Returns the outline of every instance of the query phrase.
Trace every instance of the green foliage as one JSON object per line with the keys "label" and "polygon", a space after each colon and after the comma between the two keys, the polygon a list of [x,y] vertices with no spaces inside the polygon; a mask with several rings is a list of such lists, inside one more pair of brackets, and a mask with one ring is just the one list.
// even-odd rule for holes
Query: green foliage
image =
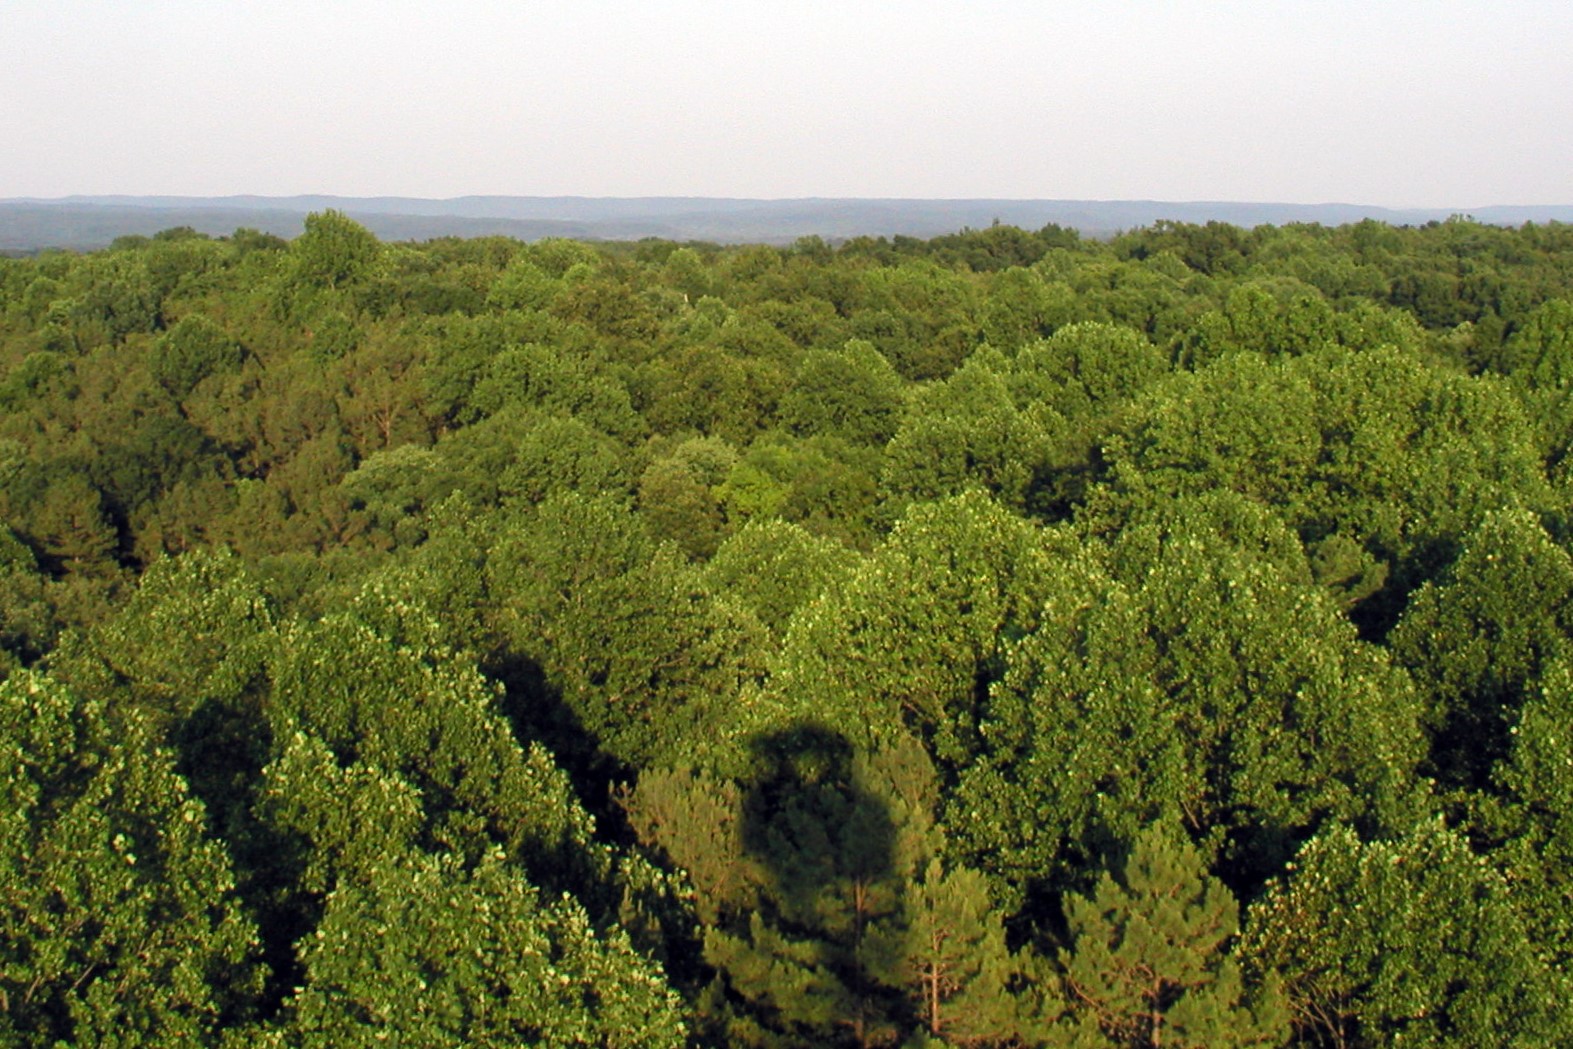
{"label": "green foliage", "polygon": [[1056,1043],[1084,1047],[1145,1047],[1280,1046],[1287,1041],[1288,1018],[1275,977],[1271,973],[1248,989],[1238,961],[1227,952],[1239,922],[1238,904],[1223,884],[1207,876],[1201,855],[1173,830],[1157,823],[1138,833],[1119,878],[1103,873],[1092,897],[1070,896],[1065,904],[1071,946],[1060,953],[1069,1010]]}
{"label": "green foliage", "polygon": [[497,477],[498,492],[504,499],[518,499],[528,503],[538,503],[554,493],[579,491],[593,493],[613,498],[633,487],[627,452],[616,440],[579,416],[536,416],[514,448],[514,462]]}
{"label": "green foliage", "polygon": [[6,493],[10,519],[19,525],[17,531],[41,554],[44,565],[56,571],[92,572],[103,569],[117,551],[119,537],[106,515],[102,492],[79,474],[34,467],[15,479],[20,483]]}
{"label": "green foliage", "polygon": [[1543,304],[1528,317],[1525,324],[1507,340],[1498,369],[1508,375],[1523,397],[1540,435],[1540,446],[1548,466],[1560,476],[1565,475],[1569,452],[1573,449],[1573,303],[1566,299],[1553,299]]}
{"label": "green foliage", "polygon": [[983,487],[1010,508],[1024,507],[1031,486],[1048,467],[1050,452],[1062,423],[1056,412],[1023,412],[1016,407],[1005,378],[1008,365],[997,356],[981,353],[971,358],[946,381],[926,389],[912,403],[898,432],[887,446],[881,484],[892,507],[955,495],[971,487]]}
{"label": "green foliage", "polygon": [[274,617],[268,601],[244,565],[231,554],[205,551],[158,562],[143,574],[136,592],[117,616],[90,639],[92,656],[104,666],[99,670],[77,665],[75,671],[86,679],[106,673],[128,690],[136,703],[168,725],[185,721],[207,704],[233,705],[241,700],[260,680],[274,639]]}
{"label": "green foliage", "polygon": [[10,368],[0,386],[0,403],[7,411],[21,413],[41,402],[57,398],[68,399],[76,393],[74,379],[69,360],[64,354],[48,350],[39,350],[29,354]]}
{"label": "green foliage", "polygon": [[1067,418],[1084,419],[1106,412],[1134,396],[1168,371],[1160,351],[1137,332],[1122,326],[1097,323],[1079,323],[1060,328],[1053,336],[1022,348],[1013,362],[1010,382],[1020,402],[1044,401]]}
{"label": "green foliage", "polygon": [[930,740],[935,755],[945,764],[959,763],[977,747],[978,703],[1000,671],[1007,639],[1028,632],[1037,622],[1048,558],[1036,530],[978,492],[914,508],[888,539],[845,584],[800,609],[789,626],[781,662],[771,682],[790,708],[815,716],[850,738],[865,744],[910,728]]}
{"label": "green foliage", "polygon": [[304,231],[290,246],[293,279],[303,288],[333,290],[350,287],[372,275],[382,249],[374,236],[364,227],[343,213],[332,209],[308,215],[304,222]]}
{"label": "green foliage", "polygon": [[235,903],[233,875],[224,848],[205,836],[206,817],[144,719],[134,716],[113,721],[102,705],[82,699],[46,676],[17,670],[0,687],[0,891],[0,1000],[12,1044],[41,1047],[62,1044],[165,1045],[178,1042],[216,1046],[222,1026],[243,1014],[259,983],[254,965],[255,930]]}
{"label": "green foliage", "polygon": [[779,415],[788,428],[800,434],[824,434],[839,437],[856,444],[883,445],[894,433],[904,401],[899,376],[874,346],[864,340],[852,340],[840,351],[811,351],[805,357],[792,389],[782,398]]}
{"label": "green foliage", "polygon": [[33,554],[7,529],[0,527],[0,671],[7,671],[20,663],[30,663],[52,647],[58,631],[58,621],[47,597],[45,581],[39,572]]}
{"label": "green foliage", "polygon": [[908,999],[914,1025],[925,1037],[948,1044],[970,1045],[1033,1040],[1046,1034],[1046,1022],[1054,1020],[1060,1004],[1041,987],[1030,983],[1039,968],[1026,950],[1014,955],[1007,947],[1004,927],[983,875],[962,866],[947,870],[938,858],[930,858],[920,877],[910,875],[896,919],[876,925],[869,951],[871,971],[880,982],[901,989]]}
{"label": "green foliage", "polygon": [[857,564],[856,556],[838,543],[812,534],[797,524],[776,520],[765,519],[749,523],[726,539],[709,561],[704,571],[714,590],[739,597],[762,623],[778,633],[784,631],[795,612],[813,599],[844,582]]}
{"label": "green foliage", "polygon": [[[275,739],[287,744],[298,732],[318,739],[341,765],[359,762],[409,783],[422,798],[421,835],[456,853],[475,857],[498,845],[537,873],[588,874],[597,863],[585,853],[591,829],[588,815],[570,799],[566,778],[539,743],[522,750],[497,709],[495,695],[485,681],[440,644],[441,630],[421,608],[411,608],[379,630],[355,616],[345,615],[286,630],[280,638],[269,718]],[[299,762],[269,767],[269,793],[287,808],[295,793],[275,782]],[[392,602],[374,600],[376,608]]]}
{"label": "green foliage", "polygon": [[1565,982],[1573,972],[1573,766],[1568,759],[1568,726],[1573,723],[1573,674],[1565,660],[1543,669],[1537,687],[1530,690],[1509,733],[1511,743],[1507,758],[1496,767],[1495,784],[1500,793],[1493,823],[1500,844],[1490,857],[1503,872],[1513,903],[1526,928],[1527,940]]}
{"label": "green foliage", "polygon": [[932,820],[934,771],[916,742],[904,739],[867,753],[853,751],[838,735],[810,723],[764,733],[753,741],[759,767],[741,781],[688,771],[656,771],[643,777],[625,805],[637,833],[687,872],[704,935],[703,955],[719,976],[699,1006],[706,1025],[731,1044],[772,1045],[836,1044],[877,1045],[924,1033],[965,1044],[1002,1043],[1037,1030],[1044,1006],[1039,993],[1022,985],[1033,960],[1010,952],[982,877],[963,868],[947,869],[934,854],[939,841]]}
{"label": "green foliage", "polygon": [[1333,339],[1336,331],[1333,312],[1316,290],[1292,281],[1265,282],[1259,281],[1236,285],[1230,290],[1223,309],[1206,313],[1182,339],[1179,355],[1184,363],[1194,366],[1243,350],[1270,356],[1307,354]]}
{"label": "green foliage", "polygon": [[691,557],[706,558],[714,553],[725,532],[726,526],[718,490],[737,464],[737,453],[732,446],[720,438],[690,438],[678,444],[667,454],[654,460],[641,476],[639,487],[639,504],[655,538],[672,541]]}
{"label": "green foliage", "polygon": [[1091,549],[1072,553],[1048,566],[1037,628],[1007,650],[1004,678],[990,690],[979,719],[980,744],[963,769],[948,817],[973,862],[997,875],[1014,896],[1035,885],[1075,885],[1076,873],[1159,815],[1175,819],[1224,860],[1235,883],[1249,889],[1289,857],[1299,837],[1333,814],[1383,825],[1406,818],[1416,800],[1413,771],[1420,758],[1417,704],[1406,677],[1390,668],[1383,652],[1361,642],[1325,595],[1311,585],[1303,562],[1280,560],[1294,541],[1258,509],[1227,525],[1226,513],[1248,509],[1227,502],[1180,504],[1165,524],[1132,529],[1109,559],[1121,572],[1113,576]]}
{"label": "green foliage", "polygon": [[1168,372],[1162,353],[1137,331],[1114,324],[1084,322],[1061,327],[1053,336],[1024,347],[1014,359],[1008,381],[1019,408],[1035,420],[1047,437],[1046,463],[1039,468],[1026,504],[1034,513],[1058,517],[1069,516],[1070,509],[1083,501],[1101,453],[1101,448],[1132,398]]}
{"label": "green foliage", "polygon": [[759,908],[706,931],[706,959],[725,974],[731,992],[745,1001],[762,1021],[787,1033],[789,1044],[836,1039],[838,1029],[847,1027],[855,1044],[879,1043],[892,1034],[891,992],[873,979],[869,961],[874,926],[898,913],[901,880],[910,870],[921,827],[897,826],[879,781],[879,769],[842,753],[835,737],[809,729],[788,733],[770,743],[777,751],[766,758],[776,763],[744,801],[741,838],[750,871],[759,884]]}
{"label": "green foliage", "polygon": [[1253,966],[1282,972],[1298,1030],[1321,1045],[1522,1046],[1557,1044],[1569,1037],[1559,985],[1542,964],[1510,902],[1508,886],[1452,831],[1435,819],[1396,840],[1365,842],[1345,827],[1334,826],[1304,846],[1287,881],[1251,907],[1243,952]]}
{"label": "green foliage", "polygon": [[208,376],[239,368],[244,352],[217,324],[197,313],[183,318],[162,334],[155,344],[149,366],[153,376],[174,398],[182,399]]}
{"label": "green foliage", "polygon": [[571,898],[548,900],[495,852],[471,868],[448,859],[394,854],[377,857],[373,868],[329,896],[321,925],[302,956],[307,982],[286,1005],[287,1026],[277,1044],[306,1047],[374,1046],[392,1039],[403,1045],[433,1048],[495,1043],[560,1047],[678,1047],[685,1044],[685,1028],[677,1000],[665,984],[660,969],[636,953],[622,933],[598,933]]}
{"label": "green foliage", "polygon": [[547,500],[522,518],[489,557],[487,587],[498,596],[498,626],[511,652],[540,666],[548,683],[607,755],[628,765],[667,764],[712,750],[724,754],[743,727],[729,724],[724,712],[738,692],[761,673],[758,654],[764,630],[746,610],[709,592],[700,571],[684,563],[672,547],[657,548],[616,504],[567,493]]}
{"label": "green foliage", "polygon": [[[672,1044],[992,1046],[1108,1042],[1141,1004],[1094,1009],[1158,924],[1178,981],[1159,993],[1164,1029],[1222,1046],[1270,1034],[1270,994],[1234,977],[1223,897],[1199,865],[1258,908],[1256,974],[1283,966],[1308,1044],[1567,1042],[1538,1003],[1563,996],[1572,952],[1568,775],[1567,387],[1573,239],[1567,226],[1154,226],[1102,242],[996,226],[924,242],[905,236],[777,247],[452,239],[389,246],[332,212],[311,216],[294,244],[250,231],[121,238],[109,251],[0,261],[0,674],[51,712],[12,721],[7,933],[0,940],[0,1042],[26,1044]],[[1304,843],[1337,892],[1286,866]]]}
{"label": "green foliage", "polygon": [[425,509],[453,493],[454,480],[439,454],[432,449],[410,444],[372,453],[342,479],[337,488],[348,516],[340,535],[347,539],[365,538],[375,546],[389,548],[398,545],[414,545],[425,537],[422,520]]}
{"label": "green foliage", "polygon": [[549,347],[534,343],[501,350],[491,357],[475,379],[469,406],[478,415],[489,416],[515,406],[545,409],[556,414],[573,415],[626,441],[644,435],[644,423],[635,416],[626,389],[597,378],[587,366]]}
{"label": "green foliage", "polygon": [[745,522],[775,518],[798,523],[813,533],[862,550],[873,543],[878,453],[829,438],[811,438],[796,442],[778,434],[762,436],[752,444],[717,491],[729,521]]}
{"label": "green foliage", "polygon": [[1564,653],[1573,618],[1573,559],[1549,537],[1534,514],[1520,510],[1490,514],[1465,538],[1459,556],[1436,583],[1424,586],[1412,598],[1390,641],[1396,658],[1408,667],[1425,695],[1428,726],[1434,734],[1432,765],[1440,780],[1451,786],[1483,787],[1509,746],[1509,729],[1545,667]]}
{"label": "green foliage", "polygon": [[1152,388],[1106,447],[1110,468],[1109,504],[1090,499],[1100,513],[1152,506],[1176,496],[1219,488],[1231,489],[1275,507],[1309,547],[1333,535],[1358,536],[1370,557],[1393,565],[1385,614],[1394,617],[1400,595],[1440,569],[1457,537],[1502,506],[1549,507],[1555,502],[1541,471],[1532,433],[1516,403],[1500,384],[1430,368],[1418,358],[1392,348],[1357,354],[1335,349],[1277,362],[1246,354],[1230,355],[1195,373],[1181,374]]}
{"label": "green foliage", "polygon": [[1000,272],[991,284],[987,303],[983,311],[982,326],[984,337],[991,346],[1007,352],[1016,350],[1052,332],[1072,319],[1073,302],[1068,288],[1045,282],[1039,273],[1031,269],[1015,267]]}
{"label": "green foliage", "polygon": [[88,350],[104,342],[119,343],[131,335],[155,331],[161,323],[161,297],[146,263],[137,252],[110,252],[93,256],[76,268],[65,290],[75,297],[57,299],[49,308],[55,322],[70,330],[72,343],[77,350]]}

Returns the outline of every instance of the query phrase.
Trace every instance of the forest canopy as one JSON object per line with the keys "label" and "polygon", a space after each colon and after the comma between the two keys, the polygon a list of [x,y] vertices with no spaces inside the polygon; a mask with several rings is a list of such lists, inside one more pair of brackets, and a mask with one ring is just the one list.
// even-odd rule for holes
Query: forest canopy
{"label": "forest canopy", "polygon": [[485,239],[390,243],[329,210],[292,242],[244,228],[217,239],[185,228],[0,265],[0,1045],[415,1046],[1540,1046],[1573,1042],[1573,648],[1573,226],[1156,224],[1098,242],[1057,226],[768,246]]}

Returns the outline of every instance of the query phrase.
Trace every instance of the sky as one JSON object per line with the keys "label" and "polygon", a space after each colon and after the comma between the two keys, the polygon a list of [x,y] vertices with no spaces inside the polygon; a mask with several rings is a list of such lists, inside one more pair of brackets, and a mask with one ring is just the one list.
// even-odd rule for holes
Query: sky
{"label": "sky", "polygon": [[0,197],[94,194],[418,196],[500,195],[991,198],[1352,203],[1406,208],[1573,203],[1573,3],[1454,0],[1261,0],[897,2],[514,0],[0,0]]}

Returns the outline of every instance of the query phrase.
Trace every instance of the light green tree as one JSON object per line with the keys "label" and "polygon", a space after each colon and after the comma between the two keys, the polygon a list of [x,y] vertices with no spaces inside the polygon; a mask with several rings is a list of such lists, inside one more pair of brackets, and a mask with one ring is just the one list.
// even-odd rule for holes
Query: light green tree
{"label": "light green tree", "polygon": [[1242,953],[1254,970],[1282,972],[1298,1031],[1314,1043],[1341,1047],[1412,1046],[1540,1046],[1566,1043],[1570,1033],[1558,983],[1546,968],[1513,907],[1509,886],[1438,818],[1397,839],[1365,842],[1345,826],[1333,826],[1304,845],[1287,879],[1250,907]]}
{"label": "light green tree", "polygon": [[956,495],[972,487],[983,487],[1008,507],[1022,508],[1036,480],[1047,469],[1063,420],[1050,408],[1027,412],[1018,409],[1007,384],[1008,363],[987,347],[973,356],[945,381],[926,388],[910,403],[896,434],[887,445],[880,481],[890,512],[897,513],[911,503]]}
{"label": "light green tree", "polygon": [[1088,499],[1090,512],[1119,519],[1182,494],[1228,488],[1274,507],[1310,550],[1333,535],[1358,543],[1374,568],[1379,561],[1391,567],[1384,588],[1371,594],[1362,617],[1374,633],[1390,629],[1408,592],[1444,567],[1457,540],[1491,511],[1514,505],[1542,510],[1557,504],[1543,473],[1533,431],[1519,403],[1502,382],[1434,368],[1416,353],[1389,346],[1362,352],[1330,347],[1297,357],[1269,360],[1257,354],[1230,354],[1193,373],[1180,373],[1147,389],[1105,446],[1109,486]]}
{"label": "light green tree", "polygon": [[524,414],[520,421],[529,420],[513,449],[513,461],[496,479],[501,497],[537,503],[555,492],[572,491],[601,494],[615,498],[633,487],[627,452],[615,440],[578,416],[548,416]]}
{"label": "light green tree", "polygon": [[1063,326],[1050,337],[1024,346],[1012,361],[1008,381],[1019,410],[1037,421],[1049,441],[1046,468],[1040,469],[1027,500],[1027,509],[1037,514],[1062,517],[1083,500],[1105,440],[1114,430],[1130,399],[1168,373],[1168,362],[1158,348],[1138,331],[1114,324],[1084,322]]}
{"label": "light green tree", "polygon": [[1014,516],[981,492],[973,492],[913,508],[882,546],[865,561],[845,584],[802,607],[791,623],[770,686],[790,709],[814,716],[864,744],[894,730],[920,734],[942,765],[959,764],[976,746],[980,700],[1002,669],[1007,638],[1030,631],[1036,623],[1052,548],[1034,526]]}
{"label": "light green tree", "polygon": [[294,280],[307,288],[333,290],[348,287],[371,276],[382,249],[376,238],[369,230],[340,211],[330,209],[310,214],[304,219],[304,231],[290,246]]}
{"label": "light green tree", "polygon": [[256,930],[237,904],[229,859],[221,845],[207,837],[206,811],[188,790],[147,718],[131,712],[113,717],[101,703],[83,699],[43,674],[18,669],[0,687],[0,1016],[0,1031],[20,1046],[90,1045],[155,1046],[174,1044],[216,1045],[222,1025],[244,1015],[259,985]]}
{"label": "light green tree", "polygon": [[765,625],[778,632],[783,632],[795,611],[848,577],[858,563],[858,556],[831,539],[814,535],[796,523],[767,519],[750,522],[724,540],[705,568],[705,577],[716,590],[732,595],[745,603]]}
{"label": "light green tree", "polygon": [[310,1049],[395,1043],[425,1049],[483,1045],[524,1044],[558,1047],[677,1047],[686,1044],[681,1007],[658,966],[635,952],[622,932],[598,932],[572,897],[546,898],[499,853],[489,853],[472,867],[452,857],[397,852],[376,856],[361,877],[343,882],[327,898],[322,920],[301,951],[305,983],[286,1004],[282,1025],[261,1041]]}
{"label": "light green tree", "polygon": [[1412,597],[1389,641],[1396,661],[1407,667],[1423,693],[1427,725],[1433,734],[1431,764],[1435,774],[1447,787],[1487,788],[1495,765],[1504,759],[1523,702],[1546,666],[1565,653],[1573,618],[1573,558],[1551,538],[1535,514],[1521,509],[1491,513],[1463,539],[1459,555],[1436,582],[1422,587]]}
{"label": "light green tree", "polygon": [[[566,777],[539,742],[521,747],[498,709],[495,691],[465,658],[446,647],[443,628],[422,608],[404,604],[373,582],[358,600],[366,611],[335,615],[313,624],[293,624],[283,632],[272,668],[271,731],[280,746],[300,732],[321,742],[342,765],[358,761],[410,784],[420,793],[422,835],[459,855],[473,857],[497,846],[544,884],[554,877],[590,885],[606,868],[605,859],[588,848],[593,821],[573,798]],[[292,793],[270,784],[280,770],[270,764],[268,792],[282,805]]]}
{"label": "light green tree", "polygon": [[1569,765],[1569,726],[1573,724],[1573,669],[1564,658],[1545,668],[1525,699],[1508,734],[1511,743],[1506,759],[1497,765],[1494,777],[1494,803],[1485,804],[1484,830],[1496,844],[1489,857],[1506,878],[1515,908],[1522,917],[1529,941],[1566,984],[1573,976],[1573,765]]}
{"label": "light green tree", "polygon": [[1509,375],[1513,386],[1524,399],[1540,436],[1540,447],[1548,467],[1561,478],[1567,475],[1569,451],[1573,449],[1573,303],[1566,299],[1552,299],[1539,306],[1509,339],[1503,349],[1503,361],[1498,369]]}
{"label": "light green tree", "polygon": [[1408,680],[1390,665],[1383,650],[1360,641],[1331,599],[1313,584],[1293,536],[1264,509],[1236,496],[1181,500],[1165,518],[1129,528],[1106,555],[1095,542],[1050,564],[1036,628],[1006,649],[1006,669],[981,706],[977,748],[963,767],[945,813],[970,863],[995,875],[1001,898],[1015,903],[1029,887],[1076,885],[1077,873],[1160,814],[1180,819],[1232,883],[1247,891],[1287,861],[1300,836],[1332,814],[1392,826],[1410,818],[1417,801],[1415,770],[1422,755],[1418,704]]}

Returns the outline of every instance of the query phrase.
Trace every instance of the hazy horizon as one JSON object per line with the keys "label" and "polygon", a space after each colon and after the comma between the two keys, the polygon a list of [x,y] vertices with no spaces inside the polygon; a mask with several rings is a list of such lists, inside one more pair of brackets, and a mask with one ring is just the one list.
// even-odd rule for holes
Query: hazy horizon
{"label": "hazy horizon", "polygon": [[804,3],[527,4],[501,0],[227,3],[163,0],[111,7],[82,0],[12,0],[0,10],[0,197],[308,195],[450,199],[472,196],[695,197],[746,199],[1046,200],[1355,204],[1400,209],[1573,203],[1573,68],[1563,54],[1573,34],[1573,5],[1545,2],[1231,3],[1038,4],[1009,0],[966,8],[934,2]]}
{"label": "hazy horizon", "polygon": [[1425,205],[1393,205],[1365,200],[1347,199],[1306,200],[1225,198],[1093,197],[912,196],[895,195],[837,196],[818,194],[795,194],[769,197],[686,193],[600,194],[574,193],[467,193],[444,195],[414,195],[387,193],[357,194],[308,190],[284,194],[257,193],[245,190],[211,194],[102,192],[0,196],[0,200],[48,203],[122,200],[129,205],[152,200],[188,201],[192,202],[237,200],[280,201],[298,200],[405,201],[448,204],[469,200],[693,201],[781,204],[795,202],[821,202],[984,203],[1140,204],[1197,206],[1218,205],[1309,207],[1366,207],[1387,211],[1432,211],[1453,208],[1563,208],[1573,203],[1573,186],[1563,198],[1543,201],[1487,200],[1464,203],[1447,202]]}

